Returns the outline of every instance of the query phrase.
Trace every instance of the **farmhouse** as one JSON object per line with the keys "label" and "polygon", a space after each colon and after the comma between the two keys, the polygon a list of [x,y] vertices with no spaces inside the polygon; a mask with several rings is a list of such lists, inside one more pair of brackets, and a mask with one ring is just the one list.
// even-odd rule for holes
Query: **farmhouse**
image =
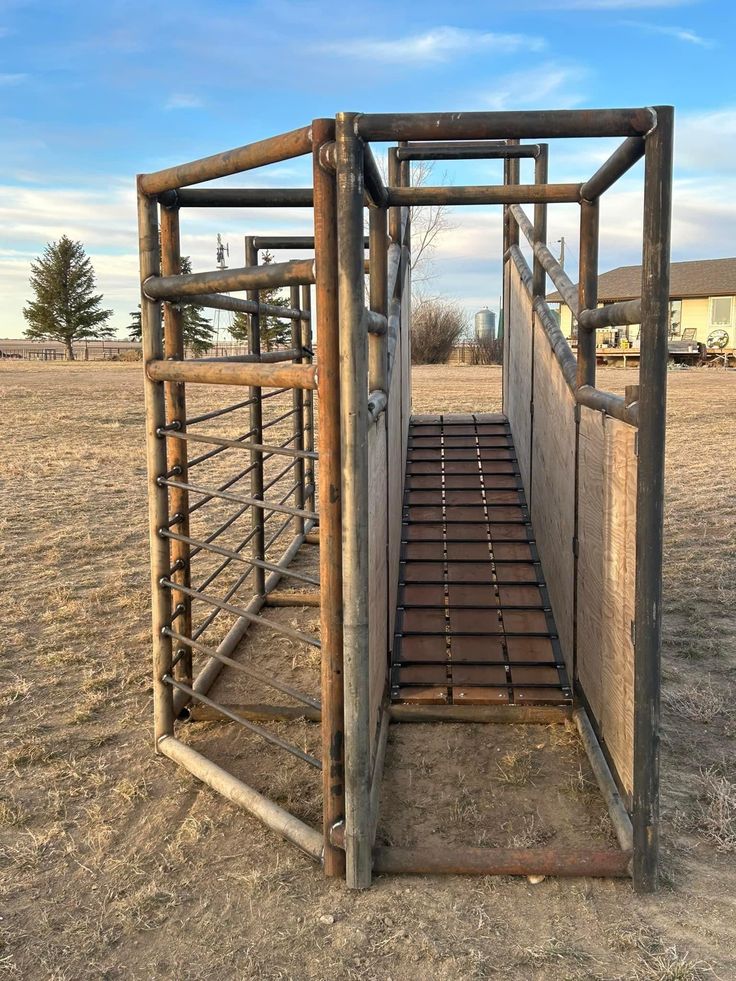
{"label": "farmhouse", "polygon": [[[676,262],[672,263],[670,269],[670,337],[700,342],[709,346],[730,347],[736,346],[736,257]],[[598,306],[638,298],[641,294],[641,265],[619,267],[601,274],[598,279]],[[561,327],[566,338],[576,338],[577,325],[573,324],[570,310],[563,302],[558,291],[547,296],[549,303],[558,305]],[[619,339],[625,339],[634,346],[638,346],[639,324],[619,329]],[[612,331],[600,331],[599,344],[608,340],[605,336]],[[718,334],[720,343],[714,341],[717,332],[725,332],[727,339]]]}

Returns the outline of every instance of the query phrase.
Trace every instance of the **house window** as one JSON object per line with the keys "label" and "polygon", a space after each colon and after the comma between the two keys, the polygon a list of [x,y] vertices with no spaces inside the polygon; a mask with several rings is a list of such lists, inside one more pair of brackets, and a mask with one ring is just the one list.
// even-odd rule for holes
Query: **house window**
{"label": "house window", "polygon": [[710,300],[710,325],[718,327],[731,326],[732,322],[732,305],[733,297],[726,296],[720,297],[712,297]]}

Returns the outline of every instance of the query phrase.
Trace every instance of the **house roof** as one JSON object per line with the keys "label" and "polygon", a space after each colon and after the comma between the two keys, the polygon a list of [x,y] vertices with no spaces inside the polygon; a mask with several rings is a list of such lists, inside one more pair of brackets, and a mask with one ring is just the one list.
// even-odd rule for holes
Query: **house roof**
{"label": "house roof", "polygon": [[[670,299],[676,299],[725,295],[736,295],[736,258],[727,258],[672,262],[670,268]],[[637,265],[619,267],[601,274],[598,279],[598,301],[620,301],[641,297],[641,283],[642,267]],[[547,301],[559,302],[563,299],[557,291],[547,294]]]}

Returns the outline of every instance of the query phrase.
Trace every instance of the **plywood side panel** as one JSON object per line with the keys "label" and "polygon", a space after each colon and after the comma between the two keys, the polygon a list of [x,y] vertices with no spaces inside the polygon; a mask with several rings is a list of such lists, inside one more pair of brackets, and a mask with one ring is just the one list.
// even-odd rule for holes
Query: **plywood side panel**
{"label": "plywood side panel", "polygon": [[572,667],[574,632],[574,565],[573,542],[575,531],[575,475],[576,441],[575,402],[544,332],[535,317],[534,368],[534,444],[532,450],[532,522],[563,654],[569,672]]}
{"label": "plywood side panel", "polygon": [[507,291],[508,299],[508,329],[506,346],[508,350],[506,414],[510,422],[524,487],[529,490],[532,432],[530,406],[532,395],[532,320],[533,316],[531,299],[513,263],[508,263]]}
{"label": "plywood side panel", "polygon": [[622,786],[630,795],[633,788],[634,653],[632,633],[635,611],[636,566],[635,560],[637,461],[635,450],[636,429],[603,413],[582,407],[580,423],[579,464],[578,657],[579,681],[593,713],[603,743],[617,770]]}
{"label": "plywood side panel", "polygon": [[387,443],[385,422],[383,417],[368,430],[369,485],[368,490],[369,509],[368,532],[369,591],[368,602],[370,681],[369,686],[371,734],[375,733],[377,729],[379,710],[386,683],[388,660],[387,617],[388,601],[388,573],[386,560],[388,537],[388,518],[386,505],[387,489]]}

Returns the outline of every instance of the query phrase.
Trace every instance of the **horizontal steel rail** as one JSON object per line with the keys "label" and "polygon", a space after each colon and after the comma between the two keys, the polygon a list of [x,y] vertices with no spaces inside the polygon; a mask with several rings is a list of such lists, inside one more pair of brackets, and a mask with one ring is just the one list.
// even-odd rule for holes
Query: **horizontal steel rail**
{"label": "horizontal steel rail", "polygon": [[396,153],[398,160],[436,161],[445,160],[494,159],[509,159],[536,158],[540,153],[538,144],[509,145],[502,141],[466,141],[462,142],[431,142],[403,145],[397,148]]}
{"label": "horizontal steel rail", "polygon": [[147,299],[180,299],[190,296],[222,292],[268,289],[286,286],[314,283],[314,262],[308,259],[228,269],[222,269],[182,275],[147,277],[142,286]]}
{"label": "horizontal steel rail", "polygon": [[443,185],[439,186],[387,187],[388,206],[452,206],[490,204],[513,204],[543,202],[550,203],[578,203],[581,199],[581,184],[559,184],[527,185],[518,184],[512,185],[463,186]]}
{"label": "horizontal steel rail", "polygon": [[258,819],[269,828],[294,844],[317,861],[321,863],[324,850],[323,834],[312,828],[187,745],[170,735],[164,735],[157,742],[157,748],[162,754],[183,767],[195,777],[220,794]]}
{"label": "horizontal steel rail", "polygon": [[176,487],[196,493],[201,493],[211,497],[230,501],[241,504],[247,504],[260,509],[273,511],[297,517],[316,519],[318,515],[314,512],[277,503],[247,496],[235,495],[228,492],[219,491],[186,482],[181,482],[170,479],[161,479],[161,486]]}
{"label": "horizontal steel rail", "polygon": [[533,249],[535,255],[552,280],[576,319],[579,313],[579,300],[578,289],[572,282],[556,258],[545,244],[536,240],[532,223],[519,205],[510,205],[509,212]]}
{"label": "horizontal steel rail", "polygon": [[276,349],[271,351],[264,351],[259,354],[230,355],[196,358],[200,363],[221,364],[233,363],[250,364],[274,364],[292,362],[302,354],[297,350]]}
{"label": "horizontal steel rail", "polygon": [[581,329],[591,331],[602,328],[630,325],[641,323],[641,298],[607,305],[593,309],[580,310],[578,317],[578,324]]}
{"label": "horizontal steel rail", "polygon": [[152,360],[146,366],[146,373],[152,381],[170,381],[222,385],[302,388],[313,390],[317,388],[317,366],[308,364],[252,364],[222,363],[218,364],[204,363],[194,360],[173,361],[163,360]]}
{"label": "horizontal steel rail", "polygon": [[187,188],[167,191],[159,195],[159,202],[167,207],[204,208],[210,207],[235,208],[300,208],[313,206],[313,193],[311,187],[297,188],[241,188],[217,187],[215,188]]}
{"label": "horizontal steel rail", "polygon": [[656,124],[656,111],[651,108],[629,108],[600,110],[552,110],[438,113],[359,114],[355,122],[356,132],[362,139],[381,142],[434,140],[439,133],[451,140],[513,139],[538,139],[587,137],[636,136],[646,135]]}
{"label": "horizontal steel rail", "polygon": [[[169,430],[159,432],[160,435],[170,438],[205,443],[209,443],[225,447],[241,450],[257,450],[265,453],[302,459],[318,459],[318,454],[314,451],[292,449],[286,445],[280,446],[274,446],[269,444],[253,443],[245,443],[242,438],[234,440],[212,434],[194,433],[186,431]],[[290,411],[287,415],[292,415],[294,411]]]}
{"label": "horizontal steel rail", "polygon": [[160,194],[165,191],[232,175],[306,154],[312,152],[311,127],[305,126],[287,133],[176,166],[138,176],[139,191],[146,195]]}
{"label": "horizontal steel rail", "polygon": [[256,301],[216,293],[214,294],[203,294],[189,300],[183,299],[172,304],[176,308],[185,308],[192,304],[210,309],[221,309],[227,311],[266,315],[280,319],[297,320],[311,317],[309,311],[304,311],[288,307],[281,307],[270,304],[263,304]]}

